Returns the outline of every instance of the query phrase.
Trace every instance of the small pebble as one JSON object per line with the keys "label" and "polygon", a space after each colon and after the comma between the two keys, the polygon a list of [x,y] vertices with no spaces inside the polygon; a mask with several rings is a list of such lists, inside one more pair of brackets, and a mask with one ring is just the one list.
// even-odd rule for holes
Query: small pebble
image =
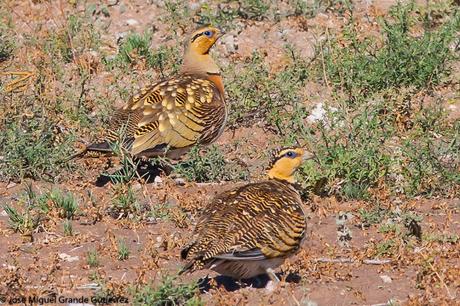
{"label": "small pebble", "polygon": [[131,18],[131,19],[126,20],[126,24],[130,26],[134,26],[139,24],[140,23],[136,20]]}
{"label": "small pebble", "polygon": [[175,181],[176,185],[183,186],[185,185],[185,180],[182,178],[176,178]]}
{"label": "small pebble", "polygon": [[138,182],[136,182],[131,186],[133,191],[137,191],[142,189],[142,185]]}
{"label": "small pebble", "polygon": [[384,283],[391,283],[392,281],[391,277],[390,277],[386,275],[381,275],[380,277]]}
{"label": "small pebble", "polygon": [[58,254],[58,255],[60,259],[65,261],[70,262],[78,261],[79,259],[79,257],[77,256],[72,256],[65,253],[62,253]]}

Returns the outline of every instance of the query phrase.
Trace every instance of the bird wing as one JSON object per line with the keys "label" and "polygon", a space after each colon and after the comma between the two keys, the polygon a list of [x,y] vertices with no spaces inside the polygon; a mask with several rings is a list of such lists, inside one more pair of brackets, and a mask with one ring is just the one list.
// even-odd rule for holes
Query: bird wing
{"label": "bird wing", "polygon": [[196,237],[194,243],[186,252],[204,261],[214,258],[234,260],[256,260],[284,256],[296,250],[299,246],[305,232],[305,218],[300,203],[299,194],[283,183],[268,181],[244,186],[232,192],[228,192],[222,197],[213,202],[204,214],[209,213],[198,223]]}
{"label": "bird wing", "polygon": [[211,142],[221,134],[226,117],[226,111],[223,96],[214,83],[206,79],[195,77],[191,75],[185,75],[178,78],[168,80],[143,88],[137,95],[133,96],[129,103],[115,115],[112,124],[112,131],[118,129],[124,124],[127,141],[132,154],[136,155],[144,152],[161,153],[168,149],[190,147],[197,143],[204,143]]}
{"label": "bird wing", "polygon": [[235,252],[217,255],[213,257],[217,259],[232,260],[260,260],[267,259],[267,258],[262,252],[260,249],[248,249],[250,250]]}

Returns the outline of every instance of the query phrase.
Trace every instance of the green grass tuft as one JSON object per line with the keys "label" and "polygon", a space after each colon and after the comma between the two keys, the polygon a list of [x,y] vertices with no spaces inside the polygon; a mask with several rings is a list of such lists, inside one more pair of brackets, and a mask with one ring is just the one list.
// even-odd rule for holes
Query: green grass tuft
{"label": "green grass tuft", "polygon": [[173,166],[175,173],[186,178],[191,181],[200,182],[214,182],[219,181],[242,180],[247,179],[248,175],[247,169],[235,163],[226,161],[225,156],[216,145],[212,145],[203,150],[198,147],[194,147],[189,153],[187,160],[178,164]]}
{"label": "green grass tuft", "polygon": [[74,217],[78,209],[78,204],[76,199],[73,194],[69,192],[65,194],[61,191],[57,189],[55,189],[45,195],[52,201],[54,206],[60,210],[59,214],[61,218],[65,218],[69,220]]}
{"label": "green grass tuft", "polygon": [[98,267],[100,264],[99,259],[99,255],[96,249],[92,249],[87,252],[87,263],[91,268]]}
{"label": "green grass tuft", "polygon": [[69,135],[61,136],[56,133],[56,126],[51,123],[46,124],[34,119],[23,122],[22,126],[17,123],[8,123],[0,135],[0,180],[10,180],[19,181],[25,178],[40,179],[53,182],[60,177],[61,171],[67,168],[67,165],[60,164],[65,157],[70,155],[73,136]]}
{"label": "green grass tuft", "polygon": [[383,42],[378,43],[375,39],[367,38],[360,38],[352,18],[345,31],[345,39],[351,43],[345,47],[333,41],[328,47],[323,48],[324,56],[325,72],[332,85],[350,95],[350,102],[354,102],[360,95],[369,96],[376,92],[391,88],[413,86],[421,88],[438,84],[448,71],[447,64],[453,57],[450,47],[452,43],[459,43],[457,30],[460,26],[460,14],[454,14],[451,19],[437,29],[432,29],[425,25],[423,33],[417,37],[411,33],[411,26],[418,21],[413,16],[416,11],[414,3],[406,5],[400,4],[393,7],[388,18],[381,20],[382,28]]}
{"label": "green grass tuft", "polygon": [[123,261],[123,260],[127,260],[129,257],[130,252],[125,240],[121,239],[119,240],[118,241],[118,260]]}
{"label": "green grass tuft", "polygon": [[74,234],[73,228],[72,224],[70,220],[66,219],[63,223],[63,230],[64,236],[73,236]]}
{"label": "green grass tuft", "polygon": [[165,277],[161,284],[154,288],[148,285],[147,286],[136,289],[134,293],[134,305],[187,305],[192,306],[204,305],[203,303],[197,295],[197,283],[185,284],[177,284],[174,277]]}

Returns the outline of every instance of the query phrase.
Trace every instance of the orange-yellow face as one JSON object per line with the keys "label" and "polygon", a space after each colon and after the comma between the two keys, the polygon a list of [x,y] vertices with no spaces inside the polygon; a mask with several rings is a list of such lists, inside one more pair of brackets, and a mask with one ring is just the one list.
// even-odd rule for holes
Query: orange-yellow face
{"label": "orange-yellow face", "polygon": [[296,170],[305,160],[313,158],[314,155],[302,148],[288,148],[282,150],[276,155],[271,168],[268,173],[269,177],[287,181],[293,183],[294,179],[293,175]]}
{"label": "orange-yellow face", "polygon": [[190,35],[189,48],[201,55],[208,54],[210,49],[214,44],[224,33],[217,28],[209,26],[201,28],[194,32]]}

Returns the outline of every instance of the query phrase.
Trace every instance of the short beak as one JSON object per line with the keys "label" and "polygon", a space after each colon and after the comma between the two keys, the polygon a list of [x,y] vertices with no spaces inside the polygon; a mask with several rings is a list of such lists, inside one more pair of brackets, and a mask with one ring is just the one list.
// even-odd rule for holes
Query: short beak
{"label": "short beak", "polygon": [[226,33],[223,29],[219,28],[218,27],[219,32],[218,33],[218,38],[217,36],[218,39],[225,35]]}
{"label": "short beak", "polygon": [[306,150],[305,151],[302,158],[303,160],[304,161],[309,160],[315,158],[315,154]]}

